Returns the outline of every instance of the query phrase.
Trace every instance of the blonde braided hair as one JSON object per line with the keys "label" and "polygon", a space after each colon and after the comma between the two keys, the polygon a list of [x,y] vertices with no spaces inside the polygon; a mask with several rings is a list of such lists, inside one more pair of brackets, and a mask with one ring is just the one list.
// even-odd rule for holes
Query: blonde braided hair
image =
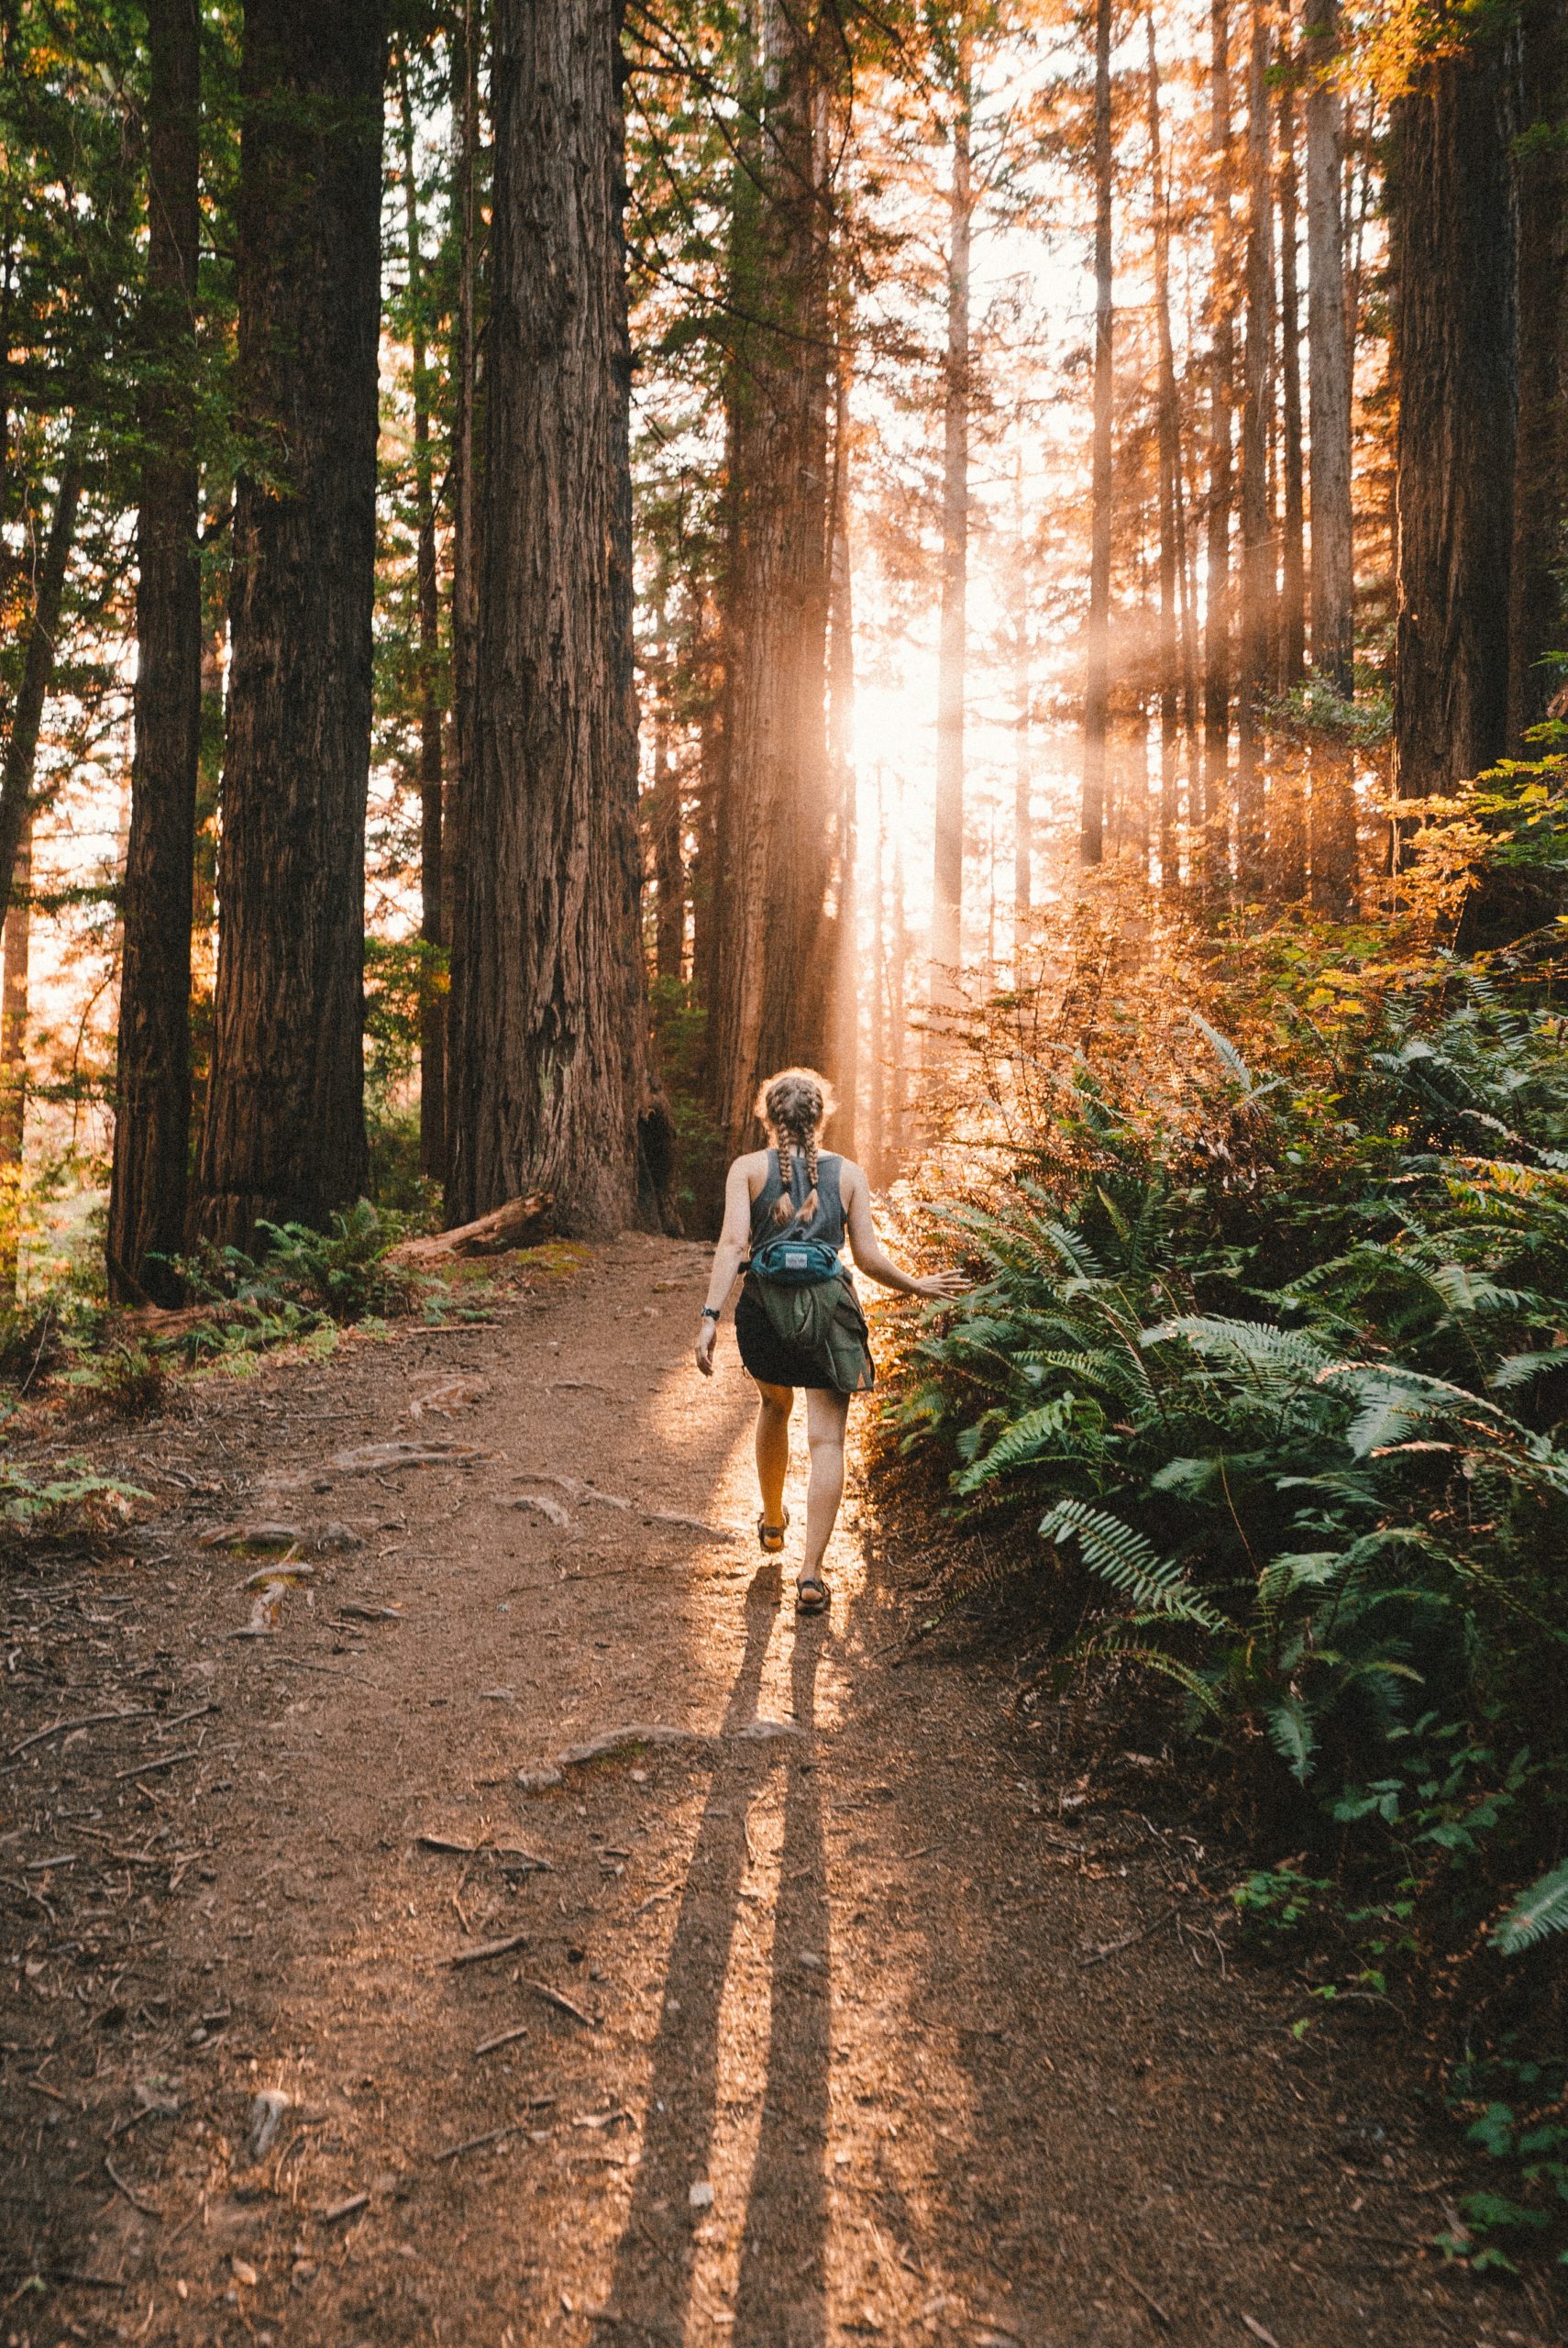
{"label": "blonde braided hair", "polygon": [[[763,1083],[755,1104],[756,1113],[767,1125],[778,1154],[782,1194],[772,1212],[775,1223],[787,1224],[797,1216],[805,1223],[818,1209],[819,1135],[834,1105],[831,1088],[818,1072],[808,1068],[790,1068],[778,1072]],[[808,1195],[799,1210],[794,1207],[792,1193],[794,1159],[797,1150],[804,1157],[809,1187]]]}

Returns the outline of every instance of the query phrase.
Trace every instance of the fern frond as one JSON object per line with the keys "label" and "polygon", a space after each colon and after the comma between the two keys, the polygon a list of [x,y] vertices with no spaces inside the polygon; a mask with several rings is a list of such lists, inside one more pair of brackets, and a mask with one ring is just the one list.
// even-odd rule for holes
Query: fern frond
{"label": "fern frond", "polygon": [[1509,1957],[1519,1954],[1554,1933],[1568,1932],[1568,1864],[1551,1870],[1518,1899],[1500,1922],[1493,1937],[1493,1944],[1500,1955]]}
{"label": "fern frond", "polygon": [[1076,1541],[1086,1565],[1101,1578],[1131,1599],[1140,1608],[1165,1620],[1218,1632],[1225,1627],[1222,1616],[1190,1589],[1184,1569],[1173,1560],[1159,1557],[1146,1538],[1121,1519],[1075,1498],[1061,1500],[1040,1523],[1041,1538],[1057,1544]]}

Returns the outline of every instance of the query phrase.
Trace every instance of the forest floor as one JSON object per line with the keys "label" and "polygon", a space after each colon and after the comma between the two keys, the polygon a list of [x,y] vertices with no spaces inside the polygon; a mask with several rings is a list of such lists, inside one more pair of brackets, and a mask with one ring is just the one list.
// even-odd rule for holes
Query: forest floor
{"label": "forest floor", "polygon": [[[1235,1856],[1195,1841],[1172,1773],[1114,1749],[1069,1779],[1017,1716],[983,1648],[944,1637],[908,1648],[934,1528],[881,1523],[859,1491],[836,1545],[832,1616],[798,1623],[754,1536],[750,1393],[726,1326],[711,1385],[690,1364],[705,1250],[633,1236],[492,1297],[490,1323],[347,1339],[331,1357],[178,1382],[160,1417],[79,1434],[70,1445],[156,1496],[116,1554],[38,1558],[6,1581],[0,1834],[4,1953],[0,2340],[20,2348],[82,2341],[604,2348],[654,2342],[802,2348],[877,2339],[979,2348],[1135,2348],[1163,2340],[1275,2348],[1544,2348],[1562,2332],[1537,2290],[1446,2268],[1426,2246],[1464,2181],[1457,2140],[1423,2114],[1414,2057],[1373,2009],[1293,2038],[1300,1985],[1223,1944]],[[293,1526],[312,1570],[271,1595],[245,1586],[257,1561],[202,1541],[234,1522]],[[571,1750],[636,1727],[660,1735],[575,1762]],[[439,1452],[418,1466],[364,1450],[395,1442]]]}

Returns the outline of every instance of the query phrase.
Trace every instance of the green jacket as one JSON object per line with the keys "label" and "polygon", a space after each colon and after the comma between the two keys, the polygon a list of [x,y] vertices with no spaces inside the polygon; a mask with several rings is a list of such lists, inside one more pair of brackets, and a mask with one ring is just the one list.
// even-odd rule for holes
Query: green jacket
{"label": "green jacket", "polygon": [[835,1278],[792,1288],[763,1279],[752,1271],[746,1283],[781,1339],[803,1351],[821,1371],[824,1381],[844,1394],[869,1390],[875,1384],[867,1323],[849,1277],[842,1270]]}

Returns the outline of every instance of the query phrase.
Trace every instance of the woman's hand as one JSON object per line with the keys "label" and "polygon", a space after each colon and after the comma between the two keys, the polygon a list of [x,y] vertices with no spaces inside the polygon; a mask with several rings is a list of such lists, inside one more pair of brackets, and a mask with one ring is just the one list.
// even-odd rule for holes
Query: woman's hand
{"label": "woman's hand", "polygon": [[718,1324],[712,1317],[703,1317],[694,1349],[696,1365],[701,1373],[707,1377],[712,1377]]}
{"label": "woman's hand", "polygon": [[911,1291],[926,1300],[952,1300],[967,1291],[973,1284],[966,1276],[956,1270],[949,1268],[930,1276],[915,1279]]}

